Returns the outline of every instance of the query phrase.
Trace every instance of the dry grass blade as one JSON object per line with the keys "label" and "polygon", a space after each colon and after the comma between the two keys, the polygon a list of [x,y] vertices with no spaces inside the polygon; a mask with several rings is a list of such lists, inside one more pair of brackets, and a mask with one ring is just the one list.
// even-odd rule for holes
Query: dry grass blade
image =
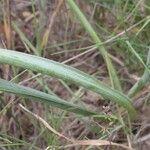
{"label": "dry grass blade", "polygon": [[26,112],[35,117],[38,121],[42,123],[45,127],[56,135],[65,139],[68,141],[72,141],[70,139],[63,135],[58,132],[47,123],[44,119],[37,115],[38,114],[33,113],[23,106],[24,105],[19,104],[20,108],[24,110]]}
{"label": "dry grass blade", "polygon": [[58,4],[56,8],[56,9],[51,17],[50,16],[48,28],[46,30],[43,36],[43,37],[41,45],[41,49],[44,49],[46,46],[48,41],[49,35],[52,29],[52,25],[53,27],[55,20],[54,22],[55,18],[59,12],[62,5],[64,1],[65,0],[58,0]]}
{"label": "dry grass blade", "polygon": [[5,33],[7,44],[7,48],[11,48],[12,38],[11,32],[12,34],[11,29],[11,12],[10,1],[8,0],[4,0],[3,2],[4,6],[3,11],[3,15],[4,27]]}
{"label": "dry grass blade", "polygon": [[110,141],[104,140],[79,140],[71,139],[63,135],[58,132],[47,123],[44,119],[37,115],[38,114],[33,113],[23,106],[24,105],[19,104],[20,108],[22,109],[26,112],[33,116],[45,126],[45,127],[56,135],[63,138],[72,143],[72,144],[65,146],[65,148],[70,147],[77,146],[81,145],[79,146],[108,146],[106,145],[110,146],[114,146],[121,147],[128,150],[134,150],[130,148],[129,147],[122,144],[118,144]]}
{"label": "dry grass blade", "polygon": [[78,140],[73,143],[76,143],[71,145],[74,146],[80,145],[85,146],[114,146],[121,147],[128,150],[135,150],[130,148],[129,147],[122,144],[115,143],[110,141],[104,140],[79,140],[78,142]]}

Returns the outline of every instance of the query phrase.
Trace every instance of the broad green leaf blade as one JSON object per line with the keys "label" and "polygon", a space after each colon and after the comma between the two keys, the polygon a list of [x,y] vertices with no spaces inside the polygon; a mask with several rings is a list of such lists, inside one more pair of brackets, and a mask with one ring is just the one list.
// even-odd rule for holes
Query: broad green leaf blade
{"label": "broad green leaf blade", "polygon": [[2,49],[0,49],[0,63],[13,65],[34,71],[38,72],[55,77],[78,85],[102,95],[103,97],[113,101],[117,103],[128,110],[131,115],[133,115],[135,114],[135,110],[129,98],[124,95],[116,90],[112,89],[98,80],[91,76],[83,72],[69,66],[50,60],[40,57],[23,53],[10,50]]}
{"label": "broad green leaf blade", "polygon": [[68,102],[53,95],[47,94],[43,92],[35,90],[31,88],[26,87],[13,83],[6,81],[2,79],[0,79],[0,91],[3,91],[12,93],[17,94],[22,96],[31,98],[39,100],[43,102],[47,102],[53,106],[60,108],[64,110],[65,110],[76,113],[77,114],[83,115],[85,116],[98,115],[98,113],[86,110],[86,109],[79,107],[76,105]]}
{"label": "broad green leaf blade", "polygon": [[109,57],[107,52],[101,41],[101,40],[97,34],[94,30],[91,25],[86,18],[79,8],[74,1],[75,0],[66,0],[66,1],[70,8],[75,14],[85,29],[91,37],[95,43],[96,43],[97,47],[102,55],[107,65],[107,67],[111,81],[112,87],[115,89],[122,91],[121,88],[120,82],[117,75],[116,71],[112,63],[110,58]]}

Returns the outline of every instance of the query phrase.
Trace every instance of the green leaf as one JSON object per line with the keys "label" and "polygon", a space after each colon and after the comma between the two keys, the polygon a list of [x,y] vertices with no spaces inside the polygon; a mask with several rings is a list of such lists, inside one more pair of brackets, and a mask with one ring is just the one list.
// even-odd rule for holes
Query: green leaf
{"label": "green leaf", "polygon": [[91,111],[84,108],[82,108],[72,103],[66,101],[56,96],[44,93],[45,92],[38,91],[31,88],[22,86],[2,79],[0,79],[0,91],[8,92],[16,94],[24,97],[31,98],[35,100],[41,101],[42,102],[46,102],[51,105],[55,107],[59,108],[63,110],[69,111],[74,113],[77,114],[90,117],[91,116],[95,118],[101,119],[104,120],[117,120],[117,118],[113,115],[112,115],[101,113]]}
{"label": "green leaf", "polygon": [[31,88],[26,87],[9,82],[2,79],[0,79],[0,91],[3,91],[13,93],[20,95],[24,97],[32,98],[36,100],[39,100],[43,102],[47,102],[53,106],[60,108],[64,110],[65,110],[76,113],[77,114],[83,115],[85,116],[98,115],[98,113],[90,111],[87,110],[77,106],[77,105],[70,103],[53,95],[47,94],[40,91],[35,90]]}
{"label": "green leaf", "polygon": [[136,113],[134,108],[129,98],[116,90],[112,89],[98,80],[91,76],[83,72],[69,66],[50,60],[40,57],[23,53],[10,50],[2,49],[0,49],[0,63],[13,65],[34,71],[38,72],[55,77],[78,85],[102,95],[103,97],[113,101],[117,103],[128,110],[130,115],[134,115]]}

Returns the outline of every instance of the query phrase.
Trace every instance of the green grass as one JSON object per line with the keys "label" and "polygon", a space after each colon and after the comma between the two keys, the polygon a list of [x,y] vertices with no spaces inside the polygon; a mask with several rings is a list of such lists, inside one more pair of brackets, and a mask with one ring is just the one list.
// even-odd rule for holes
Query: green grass
{"label": "green grass", "polygon": [[[64,143],[58,136],[52,133],[29,113],[24,112],[17,103],[21,103],[27,108],[44,119],[53,128],[57,131],[64,134],[68,137],[79,139],[88,139],[92,138],[96,139],[107,140],[114,136],[123,137],[122,143],[134,148],[135,137],[140,136],[134,130],[139,130],[143,127],[135,127],[138,111],[133,104],[139,100],[135,97],[145,91],[147,85],[149,85],[150,77],[149,67],[150,63],[149,31],[150,31],[150,11],[149,1],[147,0],[142,5],[142,1],[126,0],[86,0],[82,1],[70,0],[65,0],[60,7],[60,12],[55,13],[58,4],[50,3],[46,0],[41,0],[36,4],[32,0],[29,8],[20,10],[23,12],[26,11],[33,17],[29,23],[24,23],[25,19],[19,16],[19,21],[15,19],[14,11],[12,15],[11,21],[13,32],[12,44],[8,36],[2,42],[3,48],[0,48],[0,62],[4,76],[0,80],[0,120],[2,124],[0,134],[0,147],[10,150],[14,149],[18,150],[23,148],[31,150],[46,149],[48,146],[60,148],[68,145],[68,141]],[[149,91],[147,95],[141,96],[144,100],[144,106],[149,105]],[[104,149],[100,146],[88,145],[85,149]],[[47,29],[51,31],[45,42],[44,40]],[[6,21],[6,26],[10,18],[2,17],[1,22]],[[50,29],[48,27],[52,20],[54,23]],[[21,52],[16,48],[21,43]],[[137,82],[132,75],[136,75],[139,79]],[[7,35],[7,25],[3,36]],[[27,24],[24,29],[20,23]],[[110,145],[110,149],[117,149]],[[91,61],[95,64],[90,65]],[[51,19],[54,14],[54,20]],[[82,69],[88,70],[83,72]],[[15,37],[14,33],[18,34]],[[2,3],[6,4],[4,0]],[[127,70],[128,74],[124,71]],[[3,27],[0,23],[2,29]]]}
{"label": "green grass", "polygon": [[110,78],[111,79],[112,87],[118,90],[121,90],[121,86],[115,70],[113,65],[112,64],[111,59],[109,57],[107,52],[105,48],[102,44],[102,42],[100,38],[99,38],[97,34],[92,27],[84,15],[80,10],[74,1],[75,0],[67,0],[67,3],[71,9],[75,14],[80,21],[83,26],[87,32],[88,32],[92,39],[95,43],[97,47],[102,55],[106,63]]}

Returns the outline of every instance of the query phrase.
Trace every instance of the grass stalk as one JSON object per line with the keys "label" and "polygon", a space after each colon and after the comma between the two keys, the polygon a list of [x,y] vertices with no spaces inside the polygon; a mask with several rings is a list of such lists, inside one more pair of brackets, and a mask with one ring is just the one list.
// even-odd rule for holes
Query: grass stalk
{"label": "grass stalk", "polygon": [[75,0],[66,0],[67,3],[72,11],[74,12],[78,19],[81,23],[87,32],[91,37],[94,42],[95,42],[97,47],[102,55],[107,65],[107,67],[111,81],[112,86],[113,88],[121,91],[121,87],[120,82],[117,75],[116,71],[111,61],[111,60],[108,55],[107,51],[103,45],[102,46],[102,42],[101,40],[94,29],[93,28],[84,15],[74,1]]}

